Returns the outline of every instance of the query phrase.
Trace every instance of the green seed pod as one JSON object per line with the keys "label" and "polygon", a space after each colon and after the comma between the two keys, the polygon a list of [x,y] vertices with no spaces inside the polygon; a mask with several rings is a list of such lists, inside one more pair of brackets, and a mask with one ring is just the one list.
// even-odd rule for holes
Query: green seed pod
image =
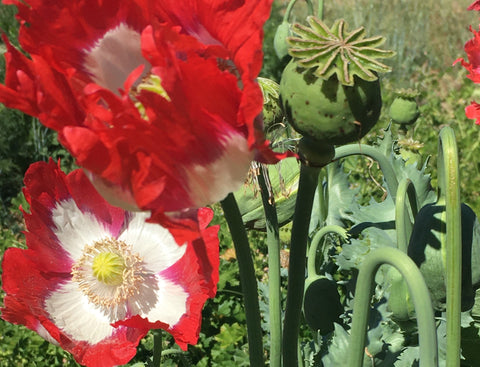
{"label": "green seed pod", "polygon": [[396,123],[402,125],[409,125],[414,123],[417,119],[420,114],[419,108],[417,103],[415,99],[418,95],[418,93],[414,91],[408,90],[404,90],[397,93],[400,94],[397,96],[390,107],[389,113],[392,120]]}
{"label": "green seed pod", "polygon": [[291,28],[296,37],[287,38],[290,45],[289,53],[293,58],[284,70],[280,85],[280,97],[287,119],[298,132],[324,144],[336,145],[349,143],[357,140],[364,136],[378,120],[382,103],[379,83],[377,73],[391,71],[389,67],[381,63],[376,59],[394,56],[393,52],[376,48],[386,40],[382,37],[374,37],[366,38],[363,27],[348,33],[345,20],[337,20],[330,29],[320,19],[311,16],[307,18],[309,26],[296,24]]}
{"label": "green seed pod", "polygon": [[[408,248],[408,254],[420,268],[430,292],[434,309],[444,312],[446,304],[446,216],[445,205],[427,204],[419,211],[416,217]],[[476,216],[472,209],[465,204],[461,204],[462,250],[462,310],[466,311],[473,306],[475,289],[480,285],[480,225]]]}
{"label": "green seed pod", "polygon": [[379,81],[366,81],[356,77],[353,86],[346,86],[341,84],[336,75],[332,75],[329,79],[325,80],[315,75],[311,69],[305,69],[292,59],[283,72],[280,87],[280,100],[288,121],[296,131],[323,144],[339,145],[359,140],[375,125],[379,117],[382,104]]}

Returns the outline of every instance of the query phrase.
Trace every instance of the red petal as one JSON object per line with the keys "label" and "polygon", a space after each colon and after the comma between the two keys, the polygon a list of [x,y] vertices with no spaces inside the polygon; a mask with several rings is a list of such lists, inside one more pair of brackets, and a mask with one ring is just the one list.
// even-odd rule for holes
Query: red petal
{"label": "red petal", "polygon": [[462,58],[457,59],[454,63],[460,62],[470,73],[466,76],[476,83],[480,83],[480,33],[475,31],[471,27],[470,30],[474,35],[472,39],[466,42],[465,47],[464,47],[468,57],[468,63]]}
{"label": "red petal", "polygon": [[469,10],[475,10],[480,11],[480,0],[476,0],[466,9]]}
{"label": "red petal", "polygon": [[[31,55],[32,62],[10,46],[11,61],[7,73],[7,88],[0,87],[0,100],[39,117],[42,123],[58,131],[60,140],[74,156],[79,164],[95,176],[107,187],[116,187],[112,193],[121,193],[135,201],[134,206],[153,213],[152,218],[167,219],[165,212],[179,211],[192,207],[198,207],[223,199],[216,196],[217,187],[193,197],[188,174],[195,168],[211,167],[225,152],[224,142],[233,135],[247,139],[249,148],[256,151],[256,160],[272,163],[285,156],[272,152],[264,138],[259,117],[264,100],[256,80],[261,67],[262,55],[263,26],[270,13],[271,0],[200,0],[172,1],[133,0],[129,1],[95,0],[80,3],[67,0],[7,0],[3,3],[15,4],[19,10],[17,17],[21,24],[19,41],[23,49]],[[133,101],[129,91],[109,91],[91,83],[94,79],[85,66],[85,53],[96,47],[97,42],[121,24],[141,35],[143,56],[152,64],[151,72],[160,76],[170,101],[152,92],[142,91]],[[236,190],[242,168],[224,177],[235,177],[230,183],[219,180],[218,173],[205,179],[217,180],[228,191]],[[125,88],[135,84],[140,69],[136,68],[130,75],[125,75]],[[141,116],[135,102],[140,102],[145,109],[145,115]]]}
{"label": "red petal", "polygon": [[467,118],[471,119],[475,119],[475,124],[480,125],[480,104],[476,103],[477,102],[472,102],[470,105],[465,108],[465,113]]}

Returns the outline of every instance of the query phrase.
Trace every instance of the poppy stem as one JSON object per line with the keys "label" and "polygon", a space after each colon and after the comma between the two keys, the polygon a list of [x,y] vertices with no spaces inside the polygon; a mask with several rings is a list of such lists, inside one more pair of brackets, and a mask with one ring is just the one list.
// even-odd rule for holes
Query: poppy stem
{"label": "poppy stem", "polygon": [[[404,252],[407,253],[409,240],[413,229],[413,222],[418,212],[418,206],[415,188],[413,183],[409,178],[405,178],[400,181],[398,188],[395,206],[395,226],[397,234],[397,247]],[[411,212],[408,211],[407,204],[407,196]]]}
{"label": "poppy stem", "polygon": [[438,155],[438,175],[439,197],[445,197],[446,215],[446,287],[447,291],[446,298],[447,303],[446,308],[446,321],[447,319],[446,332],[446,366],[451,367],[460,367],[461,331],[461,299],[462,277],[462,236],[461,213],[460,186],[458,154],[454,131],[449,127],[444,127],[440,133]]}
{"label": "poppy stem", "polygon": [[318,18],[322,20],[324,20],[324,0],[319,0],[318,3]]}
{"label": "poppy stem", "polygon": [[398,186],[398,181],[394,169],[392,165],[389,161],[386,155],[381,152],[375,147],[370,146],[365,144],[349,144],[335,148],[335,155],[334,159],[335,161],[348,156],[355,155],[364,155],[374,159],[379,165],[384,177],[390,195],[395,203]]}
{"label": "poppy stem", "polygon": [[268,296],[270,325],[270,367],[281,367],[282,347],[281,303],[281,288],[280,265],[280,247],[279,226],[274,196],[273,192],[269,192],[266,182],[266,178],[263,174],[268,174],[268,170],[259,164],[257,178],[260,188],[265,215],[267,236],[268,256],[268,288],[269,292]]}
{"label": "poppy stem", "polygon": [[162,349],[162,333],[163,333],[162,329],[153,330],[154,345],[153,348],[153,362],[152,360],[153,367],[160,367],[161,365]]}
{"label": "poppy stem", "polygon": [[414,304],[417,319],[420,349],[420,366],[437,367],[438,363],[437,343],[435,319],[428,288],[419,269],[410,257],[404,251],[386,246],[371,251],[362,262],[360,267],[356,285],[352,322],[348,351],[348,367],[362,367],[364,361],[368,319],[375,275],[379,267],[383,264],[388,264],[396,268],[402,275],[406,282]]}
{"label": "poppy stem", "polygon": [[321,168],[307,166],[302,162],[300,172],[299,185],[296,202],[294,218],[292,228],[290,253],[289,264],[287,297],[284,322],[283,341],[283,355],[284,367],[296,367],[298,364],[298,339],[305,281],[306,257],[306,253],[310,220],[314,196],[317,186],[319,173]]}
{"label": "poppy stem", "polygon": [[240,279],[244,300],[246,318],[249,349],[250,367],[264,367],[262,332],[258,297],[257,282],[255,271],[247,235],[237,203],[231,192],[221,203],[227,223],[229,227],[234,245],[239,268]]}

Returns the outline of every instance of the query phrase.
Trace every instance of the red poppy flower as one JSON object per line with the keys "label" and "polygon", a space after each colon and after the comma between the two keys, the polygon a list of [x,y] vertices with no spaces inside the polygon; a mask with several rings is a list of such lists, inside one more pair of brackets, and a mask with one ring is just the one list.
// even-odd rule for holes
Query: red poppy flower
{"label": "red poppy flower", "polygon": [[455,64],[459,62],[467,69],[469,73],[467,77],[476,83],[480,83],[480,33],[475,31],[470,27],[470,31],[472,32],[474,36],[471,40],[467,41],[464,47],[468,58],[468,63],[462,58],[457,59],[454,63]]}
{"label": "red poppy flower", "polygon": [[478,10],[476,11],[480,10],[480,0],[476,0],[466,9],[469,10]]}
{"label": "red poppy flower", "polygon": [[86,171],[95,186],[110,202],[123,208],[163,213],[198,207],[220,200],[242,184],[252,158],[265,162],[273,162],[285,156],[271,152],[261,130],[262,93],[256,81],[262,62],[262,27],[269,14],[272,0],[86,0],[2,0],[6,4],[15,4],[19,11],[17,16],[21,24],[19,42],[30,57],[26,57],[7,42],[7,71],[5,85],[0,87],[0,101],[39,118],[43,124],[58,131],[60,140]]}
{"label": "red poppy flower", "polygon": [[201,310],[206,299],[215,295],[218,278],[218,226],[206,227],[213,215],[210,209],[198,209],[199,233],[183,233],[181,242],[168,230],[160,225],[146,222],[147,214],[140,212],[131,213],[110,205],[99,195],[80,169],[66,176],[54,162],[33,164],[26,173],[24,193],[30,206],[30,213],[23,212],[27,228],[26,241],[28,249],[10,248],[4,253],[2,278],[5,295],[2,317],[6,321],[24,325],[73,354],[79,363],[89,366],[109,366],[126,364],[135,354],[138,341],[152,328],[161,328],[169,331],[182,348],[197,342],[201,320]]}
{"label": "red poppy flower", "polygon": [[470,105],[465,108],[465,113],[467,118],[471,119],[475,119],[475,124],[480,125],[480,104],[476,103],[477,102],[472,101]]}

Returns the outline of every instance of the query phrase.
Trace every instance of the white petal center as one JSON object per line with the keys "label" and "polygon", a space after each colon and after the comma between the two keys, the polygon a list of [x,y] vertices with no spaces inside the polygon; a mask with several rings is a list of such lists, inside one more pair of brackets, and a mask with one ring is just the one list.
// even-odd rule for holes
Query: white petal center
{"label": "white petal center", "polygon": [[74,200],[70,199],[59,202],[56,207],[52,210],[52,219],[55,227],[53,231],[63,248],[69,253],[73,260],[79,259],[82,254],[84,246],[95,242],[101,239],[111,235],[102,223],[100,223],[93,214],[88,213],[84,213],[79,209]]}
{"label": "white petal center", "polygon": [[149,214],[145,212],[131,213],[131,218],[127,228],[119,235],[118,240],[123,241],[131,245],[133,252],[137,253],[142,257],[146,267],[155,273],[159,273],[177,262],[184,254],[186,250],[186,245],[179,246],[169,231],[160,225],[146,222]]}
{"label": "white petal center", "polygon": [[195,165],[187,167],[185,173],[187,177],[188,189],[192,202],[198,207],[222,200],[231,192],[235,191],[241,187],[244,182],[254,156],[253,152],[249,150],[247,140],[245,137],[239,134],[235,134],[228,137],[224,143],[224,152],[217,160],[207,165]]}
{"label": "white petal center", "polygon": [[93,48],[85,51],[85,59],[84,66],[86,70],[91,76],[94,82],[101,86],[117,94],[118,90],[123,88],[124,83],[131,72],[141,65],[145,65],[144,76],[149,71],[150,65],[147,60],[143,57],[141,50],[141,34],[121,22],[117,27],[106,32],[102,38],[97,41]]}
{"label": "white petal center", "polygon": [[85,295],[79,291],[77,283],[67,282],[61,286],[46,299],[45,303],[45,307],[51,318],[58,328],[77,341],[86,341],[91,344],[95,344],[114,333],[115,328],[111,326],[109,317],[103,313],[100,309],[93,306]]}

